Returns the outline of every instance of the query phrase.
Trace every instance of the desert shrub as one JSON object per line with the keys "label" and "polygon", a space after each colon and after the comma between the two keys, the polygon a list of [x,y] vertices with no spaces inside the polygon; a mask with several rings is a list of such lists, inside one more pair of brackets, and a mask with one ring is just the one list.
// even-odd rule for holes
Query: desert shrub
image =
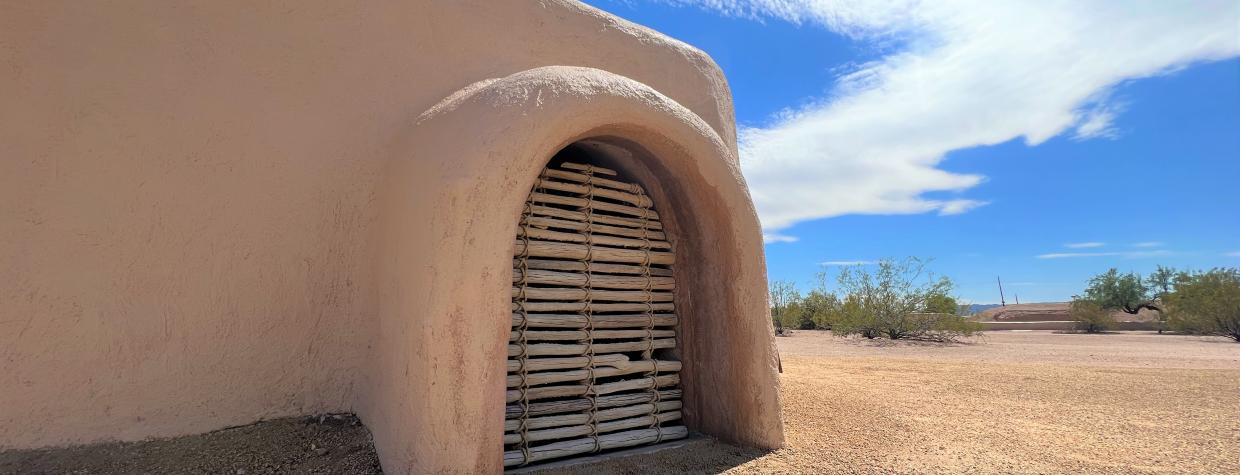
{"label": "desert shrub", "polygon": [[952,309],[945,313],[926,313],[932,301],[938,306],[945,306],[947,300],[940,297],[950,295],[953,283],[945,277],[935,277],[925,269],[926,262],[916,258],[909,258],[902,261],[884,260],[879,262],[874,272],[867,271],[862,265],[842,268],[837,282],[845,296],[836,319],[832,324],[832,332],[841,335],[858,335],[868,338],[883,336],[892,339],[919,339],[948,340],[971,335],[975,331],[971,325],[954,316],[956,302],[948,297]]}
{"label": "desert shrub", "polygon": [[914,313],[909,315],[906,323],[912,330],[906,338],[912,338],[939,341],[950,341],[962,337],[970,337],[982,331],[983,327],[981,323],[970,321],[963,317],[948,313]]}
{"label": "desert shrub", "polygon": [[798,298],[789,303],[782,316],[783,326],[788,329],[799,329],[803,330],[815,328],[810,312],[806,308],[804,299],[801,299],[798,294]]}
{"label": "desert shrub", "polygon": [[812,290],[803,300],[804,313],[803,317],[808,319],[809,328],[826,329],[830,329],[838,316],[841,304],[838,297],[834,294],[821,290]]}
{"label": "desert shrub", "polygon": [[799,316],[800,309],[799,302],[801,298],[795,284],[790,281],[781,280],[770,283],[769,296],[773,326],[777,335],[784,335],[788,326],[794,326]]}
{"label": "desert shrub", "polygon": [[959,306],[956,299],[946,294],[936,294],[927,296],[925,312],[930,313],[956,315],[959,311]]}
{"label": "desert shrub", "polygon": [[843,336],[858,335],[870,339],[876,338],[882,335],[882,330],[878,324],[878,320],[872,316],[868,309],[863,306],[861,299],[849,294],[842,303],[839,310],[831,324],[832,333]]}
{"label": "desert shrub", "polygon": [[1114,325],[1115,321],[1110,311],[1103,306],[1096,302],[1088,299],[1076,299],[1071,304],[1069,312],[1070,318],[1077,323],[1077,330],[1089,333],[1100,333],[1106,331]]}
{"label": "desert shrub", "polygon": [[1206,272],[1190,274],[1182,274],[1177,280],[1174,291],[1166,297],[1169,315],[1169,324],[1174,330],[1186,333],[1226,335],[1240,343],[1240,269],[1230,268],[1217,268]]}

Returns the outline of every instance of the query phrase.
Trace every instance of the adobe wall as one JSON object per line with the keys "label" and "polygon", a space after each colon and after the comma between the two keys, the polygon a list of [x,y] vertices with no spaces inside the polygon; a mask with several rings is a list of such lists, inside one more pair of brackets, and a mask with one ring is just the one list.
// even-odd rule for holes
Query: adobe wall
{"label": "adobe wall", "polygon": [[[431,432],[400,426],[411,419],[382,419],[411,409],[405,395],[418,381],[462,373],[482,379],[468,384],[491,385],[495,370],[453,349],[474,337],[418,319],[427,308],[455,312],[455,302],[474,295],[437,293],[442,282],[465,283],[456,275],[418,274],[416,288],[388,281],[393,271],[386,213],[395,206],[383,185],[398,162],[415,176],[430,170],[475,171],[456,167],[452,153],[426,154],[412,131],[426,111],[471,83],[550,65],[583,66],[602,70],[658,91],[658,104],[684,111],[716,138],[708,157],[710,173],[735,173],[725,195],[741,218],[736,224],[743,259],[727,266],[750,266],[733,307],[754,320],[766,320],[760,234],[736,166],[734,126],[729,91],[717,66],[697,50],[571,1],[480,0],[447,4],[429,1],[349,4],[324,0],[277,4],[236,1],[170,2],[151,0],[125,3],[0,1],[0,222],[0,450],[197,433],[267,418],[331,411],[358,411],[375,432],[385,467],[395,472],[468,467],[491,472],[493,443],[459,465],[445,457],[455,449]],[[763,419],[760,429],[722,428],[721,433],[751,434],[735,439],[770,446],[781,442],[773,373],[753,366],[771,358],[770,341],[755,327],[742,332],[754,349],[735,376],[767,386],[744,393],[758,409],[727,424]],[[470,215],[434,213],[448,199],[472,199],[455,188],[469,175],[434,175],[450,184],[415,206],[430,223],[470,223]],[[463,143],[489,140],[466,127],[442,131],[442,140]],[[520,189],[519,175],[494,177],[480,185]],[[400,251],[427,260],[415,241]],[[509,171],[530,175],[537,158]],[[675,139],[646,137],[674,151]],[[494,402],[478,401],[478,411],[495,411]],[[481,432],[487,427],[457,420]]]}

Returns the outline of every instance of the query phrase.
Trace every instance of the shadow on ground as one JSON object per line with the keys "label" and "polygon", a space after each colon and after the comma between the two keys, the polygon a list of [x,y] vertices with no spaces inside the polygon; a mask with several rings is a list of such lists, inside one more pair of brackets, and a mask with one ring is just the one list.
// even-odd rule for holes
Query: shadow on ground
{"label": "shadow on ground", "polygon": [[[115,442],[73,447],[0,452],[0,474],[246,474],[382,474],[369,431],[351,413],[309,417],[280,419],[190,436],[137,442]],[[734,447],[707,437],[696,437],[663,449],[648,447],[616,452],[572,464],[552,461],[541,468],[537,465],[527,467],[521,472],[543,475],[587,474],[592,475],[664,473],[708,474],[721,472],[765,455],[766,451]]]}
{"label": "shadow on ground", "polygon": [[636,449],[630,454],[626,452],[613,456],[603,455],[601,459],[591,460],[587,459],[569,466],[554,466],[542,469],[533,466],[527,473],[539,475],[610,475],[633,474],[716,474],[739,466],[768,454],[767,450],[742,448],[723,443],[709,437],[698,436],[670,448],[655,451],[653,447],[645,449]]}
{"label": "shadow on ground", "polygon": [[351,414],[337,414],[313,417],[280,419],[190,436],[138,442],[117,442],[74,447],[0,452],[0,474],[123,474],[136,473],[169,474],[378,474],[382,472],[367,429]]}

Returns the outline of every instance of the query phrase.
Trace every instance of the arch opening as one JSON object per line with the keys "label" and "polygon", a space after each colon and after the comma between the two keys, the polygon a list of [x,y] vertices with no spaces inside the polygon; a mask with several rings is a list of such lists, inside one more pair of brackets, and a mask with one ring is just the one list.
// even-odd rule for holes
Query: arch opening
{"label": "arch opening", "polygon": [[612,136],[575,141],[553,155],[536,179],[519,216],[513,254],[511,331],[509,337],[504,435],[504,466],[512,467],[679,439],[687,437],[681,385],[681,345],[675,266],[677,238],[673,221],[657,211],[663,195],[641,156],[647,153],[632,143]]}

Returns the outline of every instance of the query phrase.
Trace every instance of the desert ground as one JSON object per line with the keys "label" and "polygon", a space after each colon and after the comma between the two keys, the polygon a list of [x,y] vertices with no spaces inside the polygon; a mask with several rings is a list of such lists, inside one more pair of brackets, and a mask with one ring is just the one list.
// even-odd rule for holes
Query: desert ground
{"label": "desert ground", "polygon": [[[582,465],[535,471],[541,474],[728,473],[888,474],[1128,473],[1240,473],[1240,345],[1223,338],[1130,333],[1087,335],[1044,331],[992,332],[972,342],[950,344],[847,339],[816,331],[800,331],[777,339],[784,370],[781,381],[787,447],[773,451],[742,449],[701,437],[676,448]],[[379,473],[368,432],[348,415],[315,419],[287,419],[175,439],[135,443],[117,443],[75,448],[0,453],[0,473]]]}
{"label": "desert ground", "polygon": [[596,466],[544,471],[540,473],[620,474],[625,473],[890,473],[997,474],[1020,473],[1240,473],[1240,345],[1223,338],[1132,333],[1092,335],[1045,332],[992,332],[973,343],[947,345],[915,342],[868,341],[833,337],[829,332],[803,331],[777,339],[783,363],[781,386],[787,447],[771,452],[738,449],[710,440],[697,440],[681,448],[605,462]]}

